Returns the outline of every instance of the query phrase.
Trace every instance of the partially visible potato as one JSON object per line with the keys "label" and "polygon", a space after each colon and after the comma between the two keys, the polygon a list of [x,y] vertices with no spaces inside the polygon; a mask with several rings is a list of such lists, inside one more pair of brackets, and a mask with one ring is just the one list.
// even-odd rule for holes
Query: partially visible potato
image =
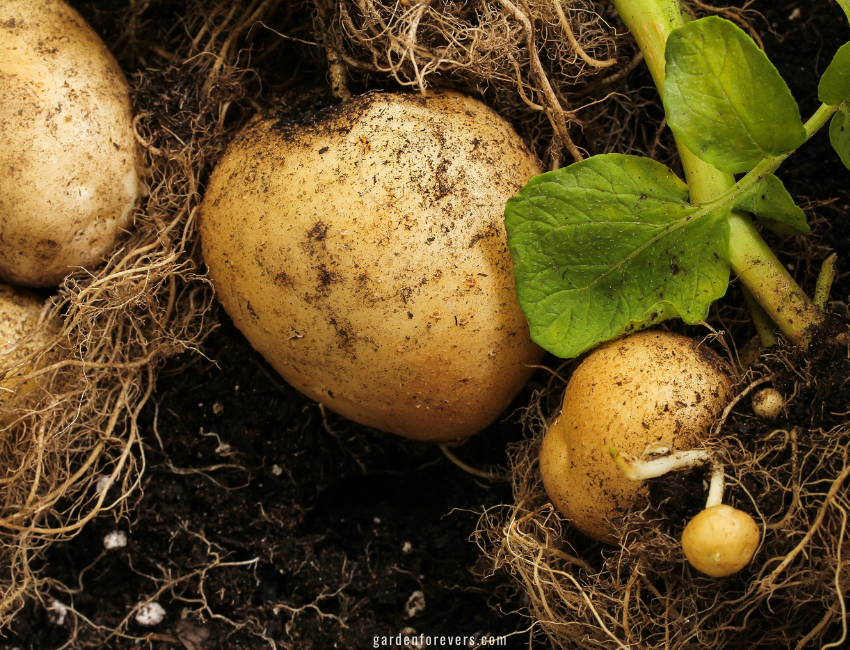
{"label": "partially visible potato", "polygon": [[610,342],[593,351],[576,369],[567,386],[560,415],[547,431],[540,453],[540,468],[546,492],[558,510],[584,533],[600,541],[613,541],[610,522],[623,514],[637,496],[642,483],[625,478],[608,453],[612,447],[626,454],[641,455],[652,442],[662,445],[671,451],[684,450],[697,446],[732,395],[732,382],[726,364],[709,349],[686,337],[662,331],[647,331]]}
{"label": "partially visible potato", "polygon": [[359,97],[299,125],[273,118],[255,121],[239,135],[213,173],[202,208],[200,226],[204,256],[218,295],[234,322],[257,349],[291,385],[331,409],[360,423],[421,440],[454,441],[470,436],[494,421],[525,383],[543,353],[530,339],[527,324],[517,303],[503,220],[504,204],[541,168],[508,123],[483,104],[453,92],[435,91],[428,97],[376,93]]}
{"label": "partially visible potato", "polygon": [[[25,340],[37,327],[42,309],[45,301],[32,292],[0,284],[0,371],[8,368],[15,362],[47,345],[57,333],[56,323],[48,322],[30,338]],[[24,397],[37,387],[34,379],[22,383],[19,378],[32,371],[32,366],[26,366],[7,376],[0,376],[0,424],[10,405]]]}
{"label": "partially visible potato", "polygon": [[129,88],[121,70],[101,40],[75,11],[60,0],[4,0],[0,5],[0,198],[0,280],[23,286],[56,286],[75,266],[94,267],[110,252],[122,230],[130,224],[140,185],[136,169],[141,162],[133,133]]}

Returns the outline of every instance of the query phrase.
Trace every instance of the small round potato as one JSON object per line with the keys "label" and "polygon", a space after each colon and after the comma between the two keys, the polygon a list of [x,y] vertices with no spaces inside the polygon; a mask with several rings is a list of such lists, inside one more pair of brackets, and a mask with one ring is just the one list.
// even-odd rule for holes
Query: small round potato
{"label": "small round potato", "polygon": [[686,337],[662,331],[647,331],[610,342],[593,351],[576,369],[567,386],[560,415],[547,431],[540,453],[540,469],[547,493],[558,510],[584,533],[600,541],[612,541],[611,521],[622,514],[634,502],[642,483],[626,478],[612,460],[609,451],[612,447],[623,453],[641,455],[650,444],[663,445],[671,451],[691,449],[703,437],[732,395],[732,381],[723,361],[709,349]]}
{"label": "small round potato", "polygon": [[770,420],[774,420],[780,416],[785,406],[785,400],[782,394],[777,390],[773,388],[766,388],[757,392],[752,399],[752,407],[755,414],[762,419]]}
{"label": "small round potato", "polygon": [[[54,322],[47,323],[28,339],[27,338],[37,327],[44,304],[44,300],[32,292],[0,283],[0,371],[8,368],[15,362],[47,345],[58,330]],[[9,375],[0,377],[0,424],[4,423],[4,416],[9,410],[11,405],[24,397],[36,387],[35,379],[22,383],[20,377],[31,372],[32,367],[27,366],[18,369]]]}
{"label": "small round potato", "polygon": [[694,568],[707,575],[714,577],[724,577],[740,571],[750,562],[761,540],[761,531],[751,516],[742,511],[727,505],[720,504],[705,509],[699,513],[688,523],[683,532],[681,542],[684,553]]}
{"label": "small round potato", "polygon": [[129,88],[121,70],[101,40],[74,10],[60,0],[4,0],[0,5],[0,169],[0,280],[22,286],[44,287],[58,285],[74,267],[92,268],[110,252],[121,230],[129,226],[140,187],[136,169],[140,162],[133,132]]}
{"label": "small round potato", "polygon": [[483,104],[453,92],[436,90],[427,96],[374,93],[356,98],[299,124],[273,118],[253,121],[236,139],[213,172],[202,208],[200,227],[204,257],[217,292],[228,314],[252,344],[292,386],[338,413],[363,424],[417,439],[444,442],[464,439],[492,423],[524,385],[543,353],[530,339],[527,323],[518,305],[503,222],[504,204],[541,168],[510,125]]}

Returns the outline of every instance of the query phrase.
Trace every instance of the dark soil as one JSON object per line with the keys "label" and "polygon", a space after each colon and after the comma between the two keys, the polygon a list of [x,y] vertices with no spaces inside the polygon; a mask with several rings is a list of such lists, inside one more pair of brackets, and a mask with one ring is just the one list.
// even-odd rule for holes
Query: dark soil
{"label": "dark soil", "polygon": [[[129,519],[98,518],[73,540],[50,547],[41,573],[58,584],[50,595],[75,610],[60,621],[50,603],[28,602],[0,644],[0,648],[139,647],[208,650],[223,648],[366,648],[401,633],[456,637],[511,634],[528,626],[517,614],[501,614],[523,605],[507,575],[489,576],[470,537],[482,509],[512,500],[509,483],[479,480],[450,463],[438,448],[369,430],[327,413],[283,383],[221,314],[222,325],[206,343],[203,353],[179,356],[161,373],[155,399],[142,414],[146,469]],[[850,250],[850,175],[829,146],[826,134],[820,134],[790,159],[778,174],[809,217],[815,232],[808,239],[767,237],[807,291],[811,292],[821,263],[831,252],[839,252],[839,271],[845,271]],[[816,108],[816,82],[837,47],[850,36],[845,17],[835,3],[825,0],[779,3],[760,0],[751,6],[764,16],[750,15],[771,57],[792,89],[805,117]],[[523,435],[515,413],[454,452],[473,466],[505,465],[504,445]],[[165,608],[165,620],[151,628],[130,621],[119,636],[112,635],[137,602],[154,597]],[[829,396],[828,412],[850,411],[848,389],[820,383],[801,405]],[[809,364],[842,383],[847,369],[822,346]],[[108,39],[113,14],[92,9],[92,3],[77,3]],[[127,547],[104,551],[104,536],[116,530],[127,534]],[[844,273],[834,286],[833,299],[845,300],[850,292],[850,275]],[[679,485],[659,484],[652,494],[657,503],[682,490]],[[730,326],[741,346],[753,332],[744,324]],[[510,637],[502,647],[528,647],[528,633]],[[646,73],[637,70],[629,81],[631,89],[650,84]],[[737,423],[745,437],[753,425],[747,415]],[[516,409],[529,403],[532,385],[515,402]],[[410,615],[418,591],[424,598],[424,608]],[[729,304],[741,301],[733,286]],[[102,2],[107,10],[122,3]]]}
{"label": "dark soil", "polygon": [[[156,600],[166,609],[166,619],[154,629],[153,647],[182,647],[188,634],[199,638],[198,648],[270,647],[264,637],[290,648],[370,648],[375,636],[396,636],[407,628],[430,635],[500,635],[515,631],[522,624],[517,616],[500,617],[492,608],[505,590],[504,578],[478,580],[476,547],[468,541],[480,509],[510,500],[509,486],[475,479],[449,462],[439,448],[360,428],[328,412],[326,424],[318,407],[284,384],[223,316],[224,325],[211,337],[204,353],[217,361],[174,359],[175,372],[166,369],[159,382],[156,401],[143,415],[147,469],[132,520],[97,519],[72,541],[51,547],[46,572],[77,592],[55,596],[94,624],[115,627],[138,602],[165,590]],[[49,624],[50,613],[33,604],[19,617],[13,633],[29,647],[54,648],[70,637],[70,626]],[[498,451],[513,426],[507,421],[455,453],[476,466],[501,457]],[[103,643],[106,634],[82,623],[74,647]],[[128,535],[127,548],[104,552],[104,536],[119,529]],[[424,610],[408,617],[405,608],[417,590],[424,595]],[[151,631],[131,622],[127,634],[147,636]],[[136,647],[134,641],[114,638],[108,647]]]}

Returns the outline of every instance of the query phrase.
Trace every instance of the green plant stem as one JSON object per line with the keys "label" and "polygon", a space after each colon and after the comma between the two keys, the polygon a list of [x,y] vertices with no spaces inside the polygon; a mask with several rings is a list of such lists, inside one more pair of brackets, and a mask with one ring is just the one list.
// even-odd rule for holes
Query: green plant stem
{"label": "green plant stem", "polygon": [[802,342],[806,330],[823,319],[822,314],[785,269],[761,237],[748,214],[734,211],[729,215],[730,235],[729,263],[739,279],[785,335],[796,344]]}
{"label": "green plant stem", "polygon": [[[736,184],[735,191],[740,194],[778,169],[781,165],[794,151],[783,154],[764,158]],[[815,113],[804,125],[806,133],[806,141],[827,124],[834,114],[841,107],[832,105],[822,104]]]}
{"label": "green plant stem", "polygon": [[817,281],[814,298],[814,303],[821,311],[828,311],[829,296],[831,288],[836,276],[835,265],[837,258],[837,254],[833,254],[824,261]]}
{"label": "green plant stem", "polygon": [[773,321],[767,313],[756,300],[750,291],[743,285],[741,289],[748,307],[762,348],[766,348],[777,344],[778,342],[775,332],[775,325]]}
{"label": "green plant stem", "polygon": [[637,41],[657,88],[661,91],[665,73],[665,50],[667,38],[671,32],[685,24],[678,0],[614,0],[614,4],[620,16]]}
{"label": "green plant stem", "polygon": [[[733,272],[752,294],[785,336],[795,343],[803,342],[805,330],[822,321],[823,315],[795,282],[762,239],[748,214],[734,210],[730,215],[730,241],[729,262]],[[685,24],[678,0],[614,0],[615,7],[640,46],[659,93],[663,95],[663,82],[665,74],[665,50],[667,38],[672,31]],[[720,171],[696,157],[676,139],[677,144],[692,204],[708,203],[725,195],[735,186],[734,176]],[[754,182],[777,167],[787,155],[763,160],[757,167],[757,174],[745,177]],[[836,108],[822,106],[810,122],[812,130],[818,124],[822,125]]]}

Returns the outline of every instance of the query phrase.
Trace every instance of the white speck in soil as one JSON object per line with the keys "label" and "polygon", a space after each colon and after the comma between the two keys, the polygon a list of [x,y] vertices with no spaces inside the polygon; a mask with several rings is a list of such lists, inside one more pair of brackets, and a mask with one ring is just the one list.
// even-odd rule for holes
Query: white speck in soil
{"label": "white speck in soil", "polygon": [[164,608],[158,602],[154,601],[143,605],[137,610],[135,617],[136,622],[140,625],[147,627],[158,625],[164,618],[166,613]]}
{"label": "white speck in soil", "polygon": [[212,409],[214,414],[216,415],[220,415],[224,410],[224,406],[220,403],[216,402],[215,404],[214,402]]}
{"label": "white speck in soil", "polygon": [[421,590],[416,590],[411,594],[406,603],[404,609],[405,618],[411,618],[425,610],[426,604],[424,594]]}
{"label": "white speck in soil", "polygon": [[48,612],[48,620],[53,624],[59,626],[63,625],[68,611],[66,607],[58,601],[52,599],[49,601]]}
{"label": "white speck in soil", "polygon": [[415,650],[421,650],[426,647],[421,641],[422,641],[421,637],[417,637],[417,632],[415,628],[410,627],[406,627],[401,630],[401,637],[405,639],[405,645],[408,645]]}
{"label": "white speck in soil", "polygon": [[412,552],[412,545],[410,541],[405,541],[403,544],[402,548],[402,552],[406,554],[408,554]]}
{"label": "white speck in soil", "polygon": [[103,539],[103,543],[106,550],[114,550],[126,547],[128,540],[126,533],[123,531],[117,530],[119,531],[113,531],[107,534]]}
{"label": "white speck in soil", "polygon": [[283,469],[278,465],[276,464],[272,466],[271,471],[274,476],[279,476],[283,473]]}

